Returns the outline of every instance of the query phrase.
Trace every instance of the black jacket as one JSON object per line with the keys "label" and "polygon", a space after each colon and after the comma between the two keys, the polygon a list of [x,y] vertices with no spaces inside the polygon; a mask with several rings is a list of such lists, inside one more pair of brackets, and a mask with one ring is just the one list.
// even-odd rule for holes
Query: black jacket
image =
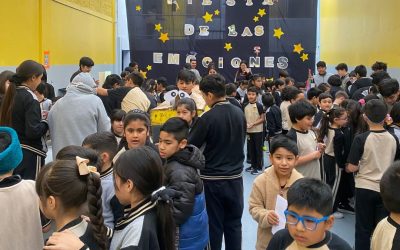
{"label": "black jacket", "polygon": [[367,87],[372,86],[372,79],[370,78],[362,77],[355,81],[351,87],[349,95],[351,99],[353,96],[353,95],[358,89]]}
{"label": "black jacket", "polygon": [[282,120],[281,111],[279,107],[277,105],[273,105],[268,109],[266,113],[267,125],[267,129],[269,137],[272,137],[276,135],[277,134],[281,134],[282,130]]}
{"label": "black jacket", "polygon": [[186,148],[178,152],[171,157],[167,159],[165,167],[165,183],[168,187],[181,192],[181,197],[173,200],[173,214],[176,224],[179,225],[183,224],[192,214],[194,204],[195,200],[195,196],[203,192],[203,183],[198,173],[198,170],[203,170],[205,166],[205,158],[199,149],[192,145],[188,145]]}

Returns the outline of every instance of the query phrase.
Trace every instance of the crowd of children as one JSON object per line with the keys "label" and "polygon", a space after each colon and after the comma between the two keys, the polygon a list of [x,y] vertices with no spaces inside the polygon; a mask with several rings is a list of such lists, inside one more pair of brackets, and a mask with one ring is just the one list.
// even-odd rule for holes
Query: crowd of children
{"label": "crowd of children", "polygon": [[[221,249],[224,241],[225,249],[242,249],[243,179],[244,160],[250,164],[245,170],[255,176],[249,199],[249,212],[258,225],[256,249],[351,249],[350,245],[330,231],[336,219],[344,218],[344,213],[355,214],[355,250],[399,249],[400,203],[395,191],[400,187],[399,163],[400,109],[398,81],[390,77],[385,63],[377,62],[372,66],[373,74],[368,79],[366,66],[359,65],[349,74],[347,64],[338,63],[335,75],[327,72],[325,62],[317,62],[318,73],[304,82],[297,82],[282,69],[277,80],[266,80],[264,76],[252,73],[246,61],[241,62],[233,84],[217,73],[215,65],[210,65],[207,75],[201,78],[193,58],[189,67],[178,72],[176,84],[168,84],[165,77],[145,80],[135,61],[119,75],[111,74],[100,87],[89,73],[95,62],[84,56],[80,61],[79,70],[73,74],[64,97],[56,98],[43,77],[47,76],[42,64],[30,60],[22,62],[15,73],[8,71],[0,73],[0,210],[0,249],[177,249],[188,250]],[[150,113],[154,109],[174,109],[177,116],[167,120],[159,129],[159,135],[154,136]],[[44,165],[47,147],[51,141],[54,161]],[[287,210],[276,210],[277,198],[287,200]],[[280,224],[283,215],[286,222],[285,228],[275,233],[272,229]],[[43,238],[49,227],[49,219],[54,231],[49,238]],[[264,154],[267,147],[269,152],[269,165],[265,163]]]}

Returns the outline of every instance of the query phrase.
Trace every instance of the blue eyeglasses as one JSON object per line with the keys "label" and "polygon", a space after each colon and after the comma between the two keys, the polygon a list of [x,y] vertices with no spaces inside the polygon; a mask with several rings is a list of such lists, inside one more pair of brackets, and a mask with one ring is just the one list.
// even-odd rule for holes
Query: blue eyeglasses
{"label": "blue eyeglasses", "polygon": [[286,223],[289,225],[297,225],[299,221],[301,221],[304,228],[310,231],[313,231],[317,229],[318,224],[327,220],[328,220],[329,216],[326,216],[319,219],[317,218],[305,216],[302,217],[295,213],[287,210],[284,212],[286,219]]}

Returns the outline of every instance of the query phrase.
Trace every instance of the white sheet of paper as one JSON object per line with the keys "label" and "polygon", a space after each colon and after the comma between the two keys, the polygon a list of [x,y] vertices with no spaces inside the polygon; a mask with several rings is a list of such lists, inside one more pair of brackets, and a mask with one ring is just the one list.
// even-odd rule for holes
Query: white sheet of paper
{"label": "white sheet of paper", "polygon": [[279,224],[277,225],[272,226],[272,234],[274,234],[278,231],[285,228],[286,220],[284,213],[284,212],[287,208],[288,204],[286,199],[279,195],[277,195],[275,210],[279,218]]}

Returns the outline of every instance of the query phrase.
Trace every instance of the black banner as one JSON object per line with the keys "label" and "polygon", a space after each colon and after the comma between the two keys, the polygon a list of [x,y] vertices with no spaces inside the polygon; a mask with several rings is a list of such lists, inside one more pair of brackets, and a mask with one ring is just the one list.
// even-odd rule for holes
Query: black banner
{"label": "black banner", "polygon": [[269,78],[278,76],[279,69],[285,69],[298,81],[306,81],[309,69],[313,69],[315,64],[317,17],[317,0],[200,0],[126,0],[129,36],[132,61],[137,61],[140,65],[140,69],[147,74],[147,78],[167,77],[170,84],[174,84],[177,73],[190,58],[194,56],[197,60],[197,68],[203,76],[206,72],[207,65],[211,61],[218,67],[217,71],[233,82],[240,60],[245,60],[249,63],[253,73],[260,73]]}

